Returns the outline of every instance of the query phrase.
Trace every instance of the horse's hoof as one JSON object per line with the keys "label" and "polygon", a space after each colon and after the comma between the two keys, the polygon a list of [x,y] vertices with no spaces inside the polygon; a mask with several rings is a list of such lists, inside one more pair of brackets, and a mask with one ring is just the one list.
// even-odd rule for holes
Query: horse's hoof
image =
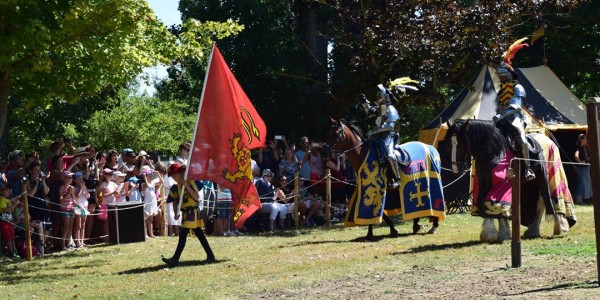
{"label": "horse's hoof", "polygon": [[428,234],[436,234],[437,232],[437,227],[432,227],[428,232]]}
{"label": "horse's hoof", "polygon": [[390,231],[389,237],[398,237],[398,232],[397,230],[394,230]]}
{"label": "horse's hoof", "polygon": [[413,226],[413,234],[416,234],[420,231],[421,227],[422,226]]}

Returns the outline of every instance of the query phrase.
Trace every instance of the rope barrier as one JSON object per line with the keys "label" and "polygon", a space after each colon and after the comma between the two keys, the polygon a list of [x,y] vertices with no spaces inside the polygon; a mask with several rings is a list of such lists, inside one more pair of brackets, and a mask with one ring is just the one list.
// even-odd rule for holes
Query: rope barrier
{"label": "rope barrier", "polygon": [[462,178],[465,174],[470,173],[470,170],[467,170],[465,171],[456,179],[450,183],[445,186],[443,186],[444,189],[449,186],[455,183]]}

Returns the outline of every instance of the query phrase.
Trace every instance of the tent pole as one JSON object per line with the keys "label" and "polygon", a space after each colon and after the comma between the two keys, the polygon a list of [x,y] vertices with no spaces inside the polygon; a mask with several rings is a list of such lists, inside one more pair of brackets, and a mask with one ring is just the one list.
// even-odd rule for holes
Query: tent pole
{"label": "tent pole", "polygon": [[436,133],[434,139],[432,147],[433,145],[436,149],[437,147],[439,134],[441,130],[442,124],[443,126],[442,119],[440,116],[440,123],[437,130],[436,129]]}

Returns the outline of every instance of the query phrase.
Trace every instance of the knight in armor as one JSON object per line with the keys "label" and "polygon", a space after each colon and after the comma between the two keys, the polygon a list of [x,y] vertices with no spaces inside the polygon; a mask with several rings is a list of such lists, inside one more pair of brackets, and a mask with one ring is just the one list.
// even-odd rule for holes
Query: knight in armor
{"label": "knight in armor", "polygon": [[518,133],[516,136],[516,141],[520,146],[522,157],[525,163],[525,177],[527,181],[535,179],[535,174],[531,168],[531,164],[529,160],[529,151],[533,149],[529,144],[526,138],[525,131],[525,119],[522,107],[526,94],[525,90],[518,80],[518,75],[513,69],[511,60],[519,49],[529,45],[521,43],[528,38],[523,38],[512,44],[503,56],[502,62],[495,70],[501,82],[500,92],[498,94],[498,99],[497,113],[493,118],[495,123],[504,122],[513,127]]}
{"label": "knight in armor", "polygon": [[419,90],[415,87],[406,83],[419,83],[407,77],[395,79],[389,84],[392,91],[381,84],[378,85],[377,99],[372,105],[364,95],[360,95],[363,108],[368,115],[374,119],[375,127],[370,130],[367,135],[368,139],[374,141],[377,146],[380,162],[382,165],[387,163],[396,179],[400,178],[399,159],[401,155],[397,144],[398,136],[398,123],[399,115],[397,110],[392,103],[396,98],[395,93],[401,92],[404,93],[406,89]]}

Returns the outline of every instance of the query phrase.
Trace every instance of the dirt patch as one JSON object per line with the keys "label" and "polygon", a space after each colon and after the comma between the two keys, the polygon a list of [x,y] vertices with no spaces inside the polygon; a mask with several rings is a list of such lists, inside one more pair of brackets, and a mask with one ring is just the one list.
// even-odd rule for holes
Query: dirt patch
{"label": "dirt patch", "polygon": [[299,298],[310,299],[432,299],[491,299],[519,298],[528,299],[591,299],[597,297],[599,290],[598,286],[595,261],[584,262],[570,258],[554,258],[530,256],[523,258],[523,267],[515,268],[492,261],[480,262],[479,266],[467,264],[458,264],[444,267],[424,268],[417,266],[394,273],[373,274],[369,276],[349,276],[345,279],[329,281],[325,280],[300,289],[288,289],[268,292],[257,297],[264,299]]}

